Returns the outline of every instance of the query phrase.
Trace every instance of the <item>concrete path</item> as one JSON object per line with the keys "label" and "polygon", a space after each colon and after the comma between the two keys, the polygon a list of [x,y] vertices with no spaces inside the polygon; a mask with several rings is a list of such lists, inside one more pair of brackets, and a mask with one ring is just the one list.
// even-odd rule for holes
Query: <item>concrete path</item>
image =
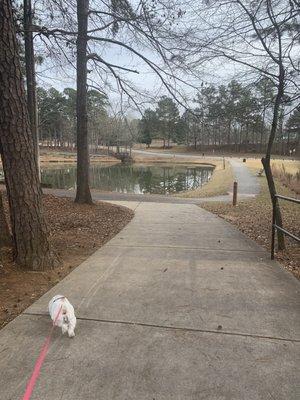
{"label": "concrete path", "polygon": [[135,218],[119,234],[0,332],[0,400],[20,399],[37,356],[50,327],[50,321],[46,313],[48,300],[55,294],[64,293],[74,304],[78,318],[77,335],[73,340],[63,337],[57,329],[35,390],[32,400],[237,400],[295,400],[300,398],[300,284],[294,277],[269,259],[269,254],[226,222],[192,204],[133,203],[120,202],[135,209]]}
{"label": "concrete path", "polygon": [[258,194],[260,189],[260,184],[259,186],[258,178],[252,174],[247,167],[246,164],[237,159],[229,159],[233,172],[235,179],[238,183],[238,193],[243,196],[254,196]]}

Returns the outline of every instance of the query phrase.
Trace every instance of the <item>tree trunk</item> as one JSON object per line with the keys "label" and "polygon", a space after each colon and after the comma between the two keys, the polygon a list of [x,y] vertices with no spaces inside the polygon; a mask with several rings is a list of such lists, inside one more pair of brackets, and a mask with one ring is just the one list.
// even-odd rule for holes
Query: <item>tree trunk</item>
{"label": "tree trunk", "polygon": [[264,105],[262,120],[260,136],[260,152],[264,151],[263,150],[263,139],[265,128],[265,119],[266,109]]}
{"label": "tree trunk", "polygon": [[228,128],[227,141],[228,147],[231,143],[231,120],[229,120],[228,123]]}
{"label": "tree trunk", "polygon": [[34,48],[33,42],[32,23],[33,12],[32,11],[31,0],[24,0],[24,34],[25,56],[26,83],[27,95],[27,104],[31,129],[31,133],[33,137],[34,147],[34,155],[37,169],[39,175],[39,148],[38,125],[37,105],[36,90],[35,65]]}
{"label": "tree trunk", "polygon": [[[276,191],[275,185],[270,165],[271,155],[272,148],[276,133],[278,124],[279,110],[282,99],[284,92],[284,71],[282,66],[280,66],[279,81],[277,93],[274,106],[272,124],[267,148],[266,155],[262,160],[268,184],[269,191],[272,203],[276,205],[276,224],[282,228],[282,218],[280,208],[278,202],[275,197]],[[285,245],[284,234],[277,229],[278,249],[281,250],[285,249]]]}
{"label": "tree trunk", "polygon": [[283,128],[284,112],[284,108],[282,105],[280,112],[279,111],[278,123],[279,127],[278,132],[278,136],[281,143],[280,142],[281,148],[281,150],[279,150],[279,154],[285,155],[284,142]]}
{"label": "tree trunk", "polygon": [[244,150],[246,154],[248,151],[248,143],[249,129],[249,125],[247,121],[246,126],[246,130],[245,139],[245,143]]}
{"label": "tree trunk", "polygon": [[77,189],[75,202],[79,203],[92,204],[92,198],[89,185],[89,157],[88,134],[87,111],[87,32],[88,20],[89,0],[77,0],[77,7],[78,32],[77,43],[77,100],[76,104],[77,120]]}
{"label": "tree trunk", "polygon": [[262,153],[263,149],[263,138],[265,127],[265,118],[267,106],[266,103],[266,95],[267,93],[266,82],[264,82],[263,100],[263,109],[262,124],[260,138],[260,150]]}
{"label": "tree trunk", "polygon": [[13,243],[12,242],[11,237],[8,226],[7,221],[5,215],[3,203],[2,198],[2,194],[0,190],[0,250],[2,247],[9,246]]}
{"label": "tree trunk", "polygon": [[30,129],[24,88],[21,76],[21,69],[11,4],[11,0],[1,0],[0,5],[0,131],[0,141],[3,166],[9,203],[11,224],[13,238],[14,256],[17,263],[29,269],[36,270],[42,270],[53,267],[57,264],[57,260],[51,249],[47,227],[43,215],[39,179],[36,166],[33,138]]}

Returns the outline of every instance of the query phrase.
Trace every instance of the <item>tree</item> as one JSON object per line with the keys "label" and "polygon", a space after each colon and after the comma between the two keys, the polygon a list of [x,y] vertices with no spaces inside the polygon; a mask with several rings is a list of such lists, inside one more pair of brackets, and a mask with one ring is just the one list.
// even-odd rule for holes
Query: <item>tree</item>
{"label": "tree", "polygon": [[[41,20],[40,26],[36,26],[35,30],[43,39],[44,44],[51,54],[55,52],[60,53],[60,63],[62,58],[69,63],[74,61],[75,53],[77,58],[77,93],[78,97],[77,106],[77,149],[78,153],[77,186],[76,201],[91,203],[91,197],[88,185],[89,154],[88,154],[86,98],[87,83],[96,88],[102,90],[101,83],[95,83],[96,79],[103,83],[110,91],[114,90],[127,97],[129,103],[139,109],[139,98],[141,93],[127,77],[127,73],[138,75],[139,71],[130,65],[124,65],[123,61],[119,64],[112,63],[102,48],[118,48],[121,52],[142,63],[152,72],[156,73],[161,83],[171,97],[178,100],[182,104],[183,97],[179,95],[176,85],[177,79],[172,69],[172,65],[179,61],[171,43],[173,39],[172,26],[179,31],[175,24],[184,14],[179,5],[156,2],[133,4],[128,0],[105,2],[94,0],[89,8],[89,1],[77,0],[77,21],[73,19],[74,9],[74,2],[55,1],[44,7],[39,16]],[[144,51],[140,52],[141,44],[143,49],[147,48],[159,58],[159,62],[152,60],[146,56]],[[180,34],[183,38],[187,30],[184,26]],[[87,79],[87,62],[89,73],[89,79]],[[144,95],[149,99],[149,95],[145,90]],[[182,85],[184,79],[179,79]]]}
{"label": "tree", "polygon": [[167,142],[167,146],[170,147],[170,142],[173,137],[174,139],[175,131],[175,127],[179,120],[179,111],[176,103],[170,98],[166,96],[162,96],[162,97],[158,102],[156,113],[159,123],[159,134],[164,143],[163,147],[165,148],[166,140]]}
{"label": "tree", "polygon": [[51,248],[47,227],[42,210],[42,200],[39,185],[39,179],[34,156],[34,142],[31,134],[24,88],[21,75],[21,69],[13,17],[11,0],[2,0],[0,4],[0,129],[0,144],[1,154],[9,203],[15,261],[24,267],[34,270],[43,270],[47,268],[53,268],[57,263],[57,259]]}
{"label": "tree", "polygon": [[[198,118],[193,117],[193,126],[197,125],[196,131],[199,137],[195,141],[195,149],[196,147],[196,141],[199,140],[202,146],[205,142],[205,136],[207,136],[207,143],[208,145],[210,140],[209,135],[209,129],[211,124],[211,130],[215,131],[216,126],[214,126],[216,118],[222,117],[222,120],[225,125],[225,116],[226,114],[225,109],[226,105],[225,105],[227,97],[226,94],[227,92],[225,86],[221,86],[217,89],[212,85],[201,85],[201,90],[197,94],[196,99],[193,101],[197,104],[197,108],[194,111]],[[216,136],[214,133],[214,137]]]}
{"label": "tree", "polygon": [[294,140],[295,139],[299,138],[300,134],[300,106],[298,106],[292,113],[289,117],[289,118],[286,125],[287,130],[294,136]]}
{"label": "tree", "polygon": [[77,102],[76,106],[77,126],[77,185],[75,202],[80,203],[92,204],[92,198],[89,185],[89,164],[88,131],[87,97],[87,45],[88,39],[87,35],[89,6],[89,0],[77,0],[77,20],[78,24],[77,47],[77,81]]}
{"label": "tree", "polygon": [[257,121],[257,103],[256,99],[252,94],[251,88],[240,87],[235,107],[234,107],[236,115],[236,119],[243,127],[245,132],[244,139],[244,151],[248,153],[250,138],[249,140],[250,133],[250,129],[254,126]]}
{"label": "tree", "polygon": [[[287,147],[290,154],[295,151],[297,146],[299,145],[300,135],[300,106],[298,106],[292,113],[289,117],[289,118],[286,124],[287,138]],[[291,143],[291,139],[293,142],[293,148],[290,148]]]}
{"label": "tree", "polygon": [[103,135],[104,131],[104,120],[106,119],[107,115],[106,107],[108,106],[108,99],[106,95],[96,90],[92,89],[87,91],[87,102],[88,124],[88,129],[90,146],[94,146],[95,151],[97,151],[98,144],[101,140],[101,136]]}
{"label": "tree", "polygon": [[68,124],[72,127],[72,119],[75,109],[73,111],[69,105],[69,100],[65,95],[54,88],[47,90],[41,88],[37,88],[38,105],[39,115],[39,125],[41,138],[45,139],[47,138],[51,143],[51,145],[58,146],[62,146],[64,140],[63,133]]}
{"label": "tree", "polygon": [[32,29],[33,23],[33,14],[31,0],[24,0],[23,7],[24,5],[24,19],[23,23],[24,27],[24,36],[25,64],[26,77],[27,99],[27,104],[30,123],[31,132],[33,137],[34,147],[34,155],[37,169],[39,173],[39,148],[38,125],[37,106],[36,87],[35,64],[35,59],[33,39],[33,33]]}
{"label": "tree", "polygon": [[184,112],[182,116],[182,120],[184,121],[184,126],[180,124],[185,132],[185,138],[187,145],[188,147],[191,141],[192,142],[194,146],[195,150],[196,148],[200,138],[201,128],[201,120],[202,114],[200,109],[196,108],[192,112],[188,110]]}
{"label": "tree", "polygon": [[1,190],[0,193],[0,249],[5,246],[10,246],[11,244],[11,238],[5,214],[4,209]]}
{"label": "tree", "polygon": [[147,126],[144,128],[142,128],[141,133],[139,139],[140,142],[146,144],[148,148],[149,148],[152,142],[151,132],[150,131],[148,127]]}
{"label": "tree", "polygon": [[[212,66],[212,60],[223,60],[239,65],[240,69],[244,74],[268,77],[276,87],[273,105],[273,111],[271,128],[265,156],[262,160],[267,179],[271,200],[276,208],[276,224],[282,228],[282,218],[278,202],[276,198],[276,190],[270,164],[273,145],[278,127],[279,111],[285,95],[289,97],[290,101],[299,101],[299,82],[297,78],[299,74],[299,2],[294,0],[277,0],[255,1],[233,0],[211,0],[203,6],[199,7],[198,11],[201,15],[201,21],[207,21],[199,32],[199,38],[189,44],[194,47],[192,54],[198,53],[196,62],[202,67],[206,61]],[[284,248],[284,234],[277,229],[279,250]],[[194,42],[198,42],[198,46],[193,46]]]}
{"label": "tree", "polygon": [[256,87],[258,94],[258,99],[259,107],[261,111],[262,118],[262,122],[260,130],[260,151],[263,151],[263,145],[265,132],[266,128],[265,126],[266,116],[267,110],[271,110],[274,98],[274,88],[275,90],[274,83],[267,77],[264,76],[257,82]]}
{"label": "tree", "polygon": [[188,128],[186,122],[184,118],[180,118],[175,127],[174,136],[174,140],[177,144],[181,144],[185,142]]}
{"label": "tree", "polygon": [[139,123],[140,131],[139,142],[144,143],[149,147],[152,141],[152,140],[156,135],[158,131],[159,123],[158,117],[156,112],[154,111],[149,108],[144,111],[140,124]]}

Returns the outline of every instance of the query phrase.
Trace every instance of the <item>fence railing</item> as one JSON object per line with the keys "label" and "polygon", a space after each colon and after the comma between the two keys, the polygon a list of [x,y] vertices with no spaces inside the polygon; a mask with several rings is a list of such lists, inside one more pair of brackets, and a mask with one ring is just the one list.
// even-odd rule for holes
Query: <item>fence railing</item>
{"label": "fence railing", "polygon": [[272,227],[272,232],[271,253],[271,257],[272,261],[274,259],[275,247],[275,237],[276,229],[280,231],[285,235],[290,237],[298,242],[300,242],[300,238],[295,235],[292,233],[281,227],[276,224],[276,217],[277,203],[278,199],[280,199],[292,202],[298,204],[300,204],[300,200],[298,199],[275,194],[273,201]]}

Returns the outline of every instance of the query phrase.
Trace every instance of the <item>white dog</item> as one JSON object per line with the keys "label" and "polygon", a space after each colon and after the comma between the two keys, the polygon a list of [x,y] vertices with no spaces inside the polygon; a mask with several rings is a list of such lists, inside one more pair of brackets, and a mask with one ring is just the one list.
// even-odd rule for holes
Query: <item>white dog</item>
{"label": "white dog", "polygon": [[67,332],[69,337],[75,337],[75,332],[74,332],[76,324],[76,319],[73,307],[66,297],[60,295],[56,295],[50,300],[48,308],[49,308],[49,313],[53,322],[55,323],[55,326],[61,327],[63,334]]}

